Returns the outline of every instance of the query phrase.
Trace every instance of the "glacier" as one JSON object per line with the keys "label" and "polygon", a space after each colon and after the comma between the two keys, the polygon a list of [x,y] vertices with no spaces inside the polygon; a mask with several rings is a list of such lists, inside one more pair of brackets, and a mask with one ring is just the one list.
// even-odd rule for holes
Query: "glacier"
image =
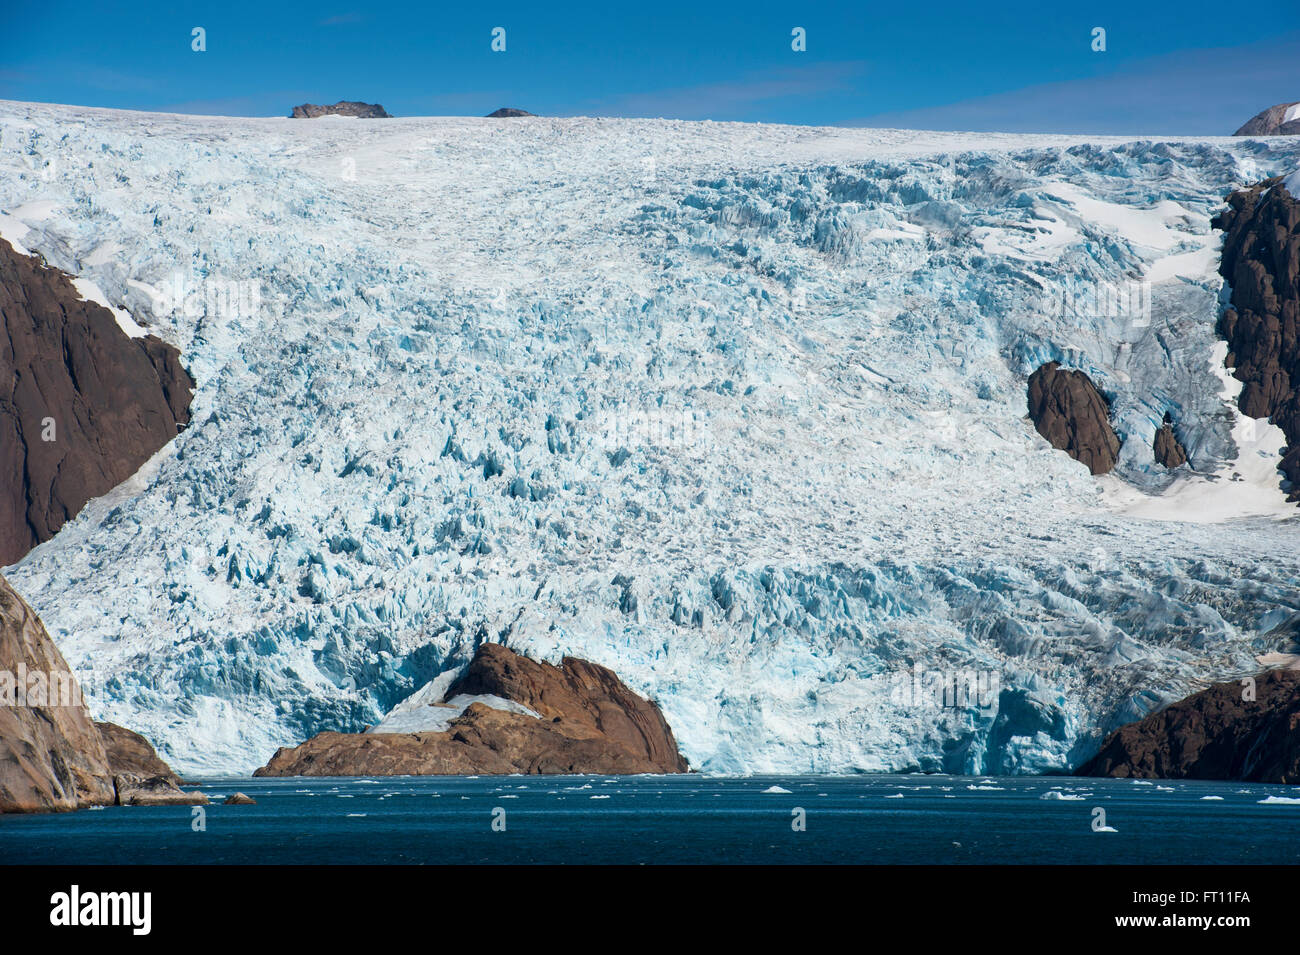
{"label": "glacier", "polygon": [[[93,713],[143,732],[181,773],[243,774],[321,729],[362,730],[447,681],[484,639],[548,661],[570,654],[602,664],[660,705],[692,767],[714,773],[929,771],[1030,774],[1065,769],[1092,754],[1103,732],[1213,681],[1256,672],[1260,655],[1291,651],[1300,613],[1296,511],[1277,489],[1278,429],[1239,417],[1214,326],[1226,295],[1210,219],[1231,189],[1300,169],[1300,143],[1279,139],[1135,139],[919,132],[653,120],[412,118],[372,121],[211,118],[0,102],[0,234],[75,276],[132,323],[177,345],[197,381],[191,426],[133,476],[4,573],[36,608],[85,687]],[[1026,416],[1026,376],[1048,359],[1086,371],[1107,397],[1123,447],[1117,471],[1100,479],[1041,439]],[[899,673],[994,674],[998,697],[978,707],[899,703]],[[1153,462],[1150,445],[1166,411],[1173,415],[1191,463],[1169,473]],[[1107,308],[1098,290],[1136,291],[1142,309]]]}

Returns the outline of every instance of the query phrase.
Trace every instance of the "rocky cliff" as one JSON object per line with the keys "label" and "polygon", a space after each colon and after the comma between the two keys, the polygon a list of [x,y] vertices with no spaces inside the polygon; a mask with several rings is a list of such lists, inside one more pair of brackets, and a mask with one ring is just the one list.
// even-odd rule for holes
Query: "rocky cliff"
{"label": "rocky cliff", "polygon": [[83,299],[66,274],[44,266],[37,257],[21,255],[0,239],[0,566],[14,563],[36,545],[50,538],[90,500],[119,484],[176,435],[189,420],[188,410],[194,381],[182,367],[177,349],[152,336],[131,338],[108,309]]}
{"label": "rocky cliff", "polygon": [[340,101],[332,105],[303,104],[293,108],[290,118],[314,118],[330,115],[335,115],[362,118],[392,118],[380,104],[370,104],[354,101]]}
{"label": "rocky cliff", "polygon": [[1275,670],[1254,678],[1253,692],[1240,682],[1218,683],[1137,722],[1126,725],[1108,736],[1097,755],[1077,769],[1077,775],[1131,778],[1192,779],[1224,779],[1278,783],[1300,783],[1300,671]]}
{"label": "rocky cliff", "polygon": [[530,117],[537,115],[522,109],[507,107],[502,107],[488,114],[486,118],[507,118]]}
{"label": "rocky cliff", "polygon": [[1300,135],[1300,102],[1292,102],[1273,106],[1259,113],[1240,127],[1233,135],[1242,136]]}
{"label": "rocky cliff", "polygon": [[1085,373],[1077,370],[1063,370],[1057,362],[1049,362],[1037,369],[1030,377],[1028,383],[1028,401],[1029,413],[1039,433],[1053,445],[1087,466],[1093,474],[1107,473],[1115,467],[1121,443],[1110,424],[1108,403]]}
{"label": "rocky cliff", "polygon": [[1187,463],[1188,459],[1185,449],[1177,437],[1174,430],[1171,417],[1167,412],[1161,427],[1157,430],[1153,444],[1153,452],[1155,460],[1166,468],[1175,468]]}
{"label": "rocky cliff", "polygon": [[1288,448],[1279,467],[1291,484],[1288,500],[1300,501],[1300,279],[1300,203],[1279,179],[1274,177],[1226,197],[1230,207],[1214,219],[1213,226],[1225,232],[1219,273],[1231,284],[1231,305],[1220,318],[1219,332],[1230,344],[1225,364],[1244,383],[1237,403],[1243,414],[1253,418],[1270,418],[1285,432]]}
{"label": "rocky cliff", "polygon": [[0,813],[59,811],[102,805],[185,804],[206,803],[206,796],[181,791],[175,777],[144,738],[113,724],[94,724],[84,706],[76,680],[36,614],[0,576]]}
{"label": "rocky cliff", "polygon": [[428,704],[436,708],[466,697],[506,699],[530,712],[509,711],[475,700],[437,732],[343,734],[323,732],[297,747],[280,749],[256,776],[321,775],[643,773],[677,773],[689,769],[658,706],[632,693],[611,670],[579,659],[565,658],[558,667],[532,661],[496,644],[482,644],[465,672],[449,687],[444,700]]}

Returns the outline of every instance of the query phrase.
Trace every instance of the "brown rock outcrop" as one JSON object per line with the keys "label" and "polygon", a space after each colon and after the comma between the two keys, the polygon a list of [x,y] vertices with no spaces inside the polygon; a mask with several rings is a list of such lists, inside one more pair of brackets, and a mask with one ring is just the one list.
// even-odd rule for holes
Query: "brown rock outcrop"
{"label": "brown rock outcrop", "polygon": [[315,118],[328,115],[337,115],[361,118],[392,118],[381,105],[352,101],[340,101],[332,105],[303,104],[292,109],[290,118]]}
{"label": "brown rock outcrop", "polygon": [[1300,135],[1300,112],[1289,120],[1285,117],[1295,107],[1300,106],[1300,102],[1292,102],[1273,106],[1259,113],[1240,127],[1233,135],[1240,136]]}
{"label": "brown rock outcrop", "polygon": [[1175,435],[1172,424],[1171,416],[1167,412],[1162,426],[1156,433],[1153,445],[1153,451],[1156,462],[1170,469],[1178,467],[1188,462],[1186,451]]}
{"label": "brown rock outcrop", "polygon": [[120,805],[205,805],[210,800],[201,793],[181,790],[181,781],[143,736],[116,724],[104,722],[96,724],[101,734],[116,793],[116,802]]}
{"label": "brown rock outcrop", "polygon": [[1280,179],[1273,178],[1226,197],[1230,207],[1215,218],[1212,225],[1225,233],[1219,273],[1231,284],[1231,305],[1219,319],[1219,332],[1230,344],[1225,363],[1243,385],[1237,404],[1244,415],[1254,418],[1268,417],[1285,432],[1288,447],[1279,468],[1292,484],[1287,500],[1300,501],[1300,249],[1300,201],[1290,194]]}
{"label": "brown rock outcrop", "polygon": [[117,805],[126,806],[192,805],[206,805],[209,801],[207,796],[196,791],[181,790],[174,781],[174,777],[169,770],[168,774],[148,776],[134,773],[120,773],[113,776]]}
{"label": "brown rock outcrop", "polygon": [[256,805],[256,800],[241,792],[237,792],[228,796],[224,801],[223,805]]}
{"label": "brown rock outcrop", "polygon": [[536,115],[530,112],[516,108],[502,107],[488,114],[486,118],[507,118],[532,117]]}
{"label": "brown rock outcrop", "polygon": [[1084,372],[1075,370],[1064,370],[1054,361],[1043,365],[1030,376],[1028,383],[1028,399],[1029,413],[1039,433],[1053,445],[1087,466],[1093,474],[1107,473],[1115,466],[1121,444],[1109,421],[1109,405]]}
{"label": "brown rock outcrop", "polygon": [[482,644],[468,668],[447,691],[447,700],[463,694],[499,696],[527,707],[539,716],[503,711],[474,701],[441,732],[343,734],[323,732],[297,747],[280,749],[257,776],[321,775],[453,775],[598,773],[603,774],[675,773],[689,770],[657,705],[634,694],[609,669],[575,658],[565,658],[559,667],[527,659],[498,644]]}
{"label": "brown rock outcrop", "polygon": [[[36,614],[0,576],[0,694],[5,698],[0,701],[0,812],[33,812],[70,810],[95,805],[112,805],[116,798],[102,737],[80,700],[80,690],[67,665]],[[46,687],[38,695],[32,692],[42,684]]]}
{"label": "brown rock outcrop", "polygon": [[91,499],[107,492],[138,469],[188,422],[193,380],[181,366],[177,350],[153,336],[131,339],[106,307],[83,300],[65,273],[44,266],[37,257],[21,255],[0,239],[0,566],[14,563],[36,545],[50,538]]}
{"label": "brown rock outcrop", "polygon": [[1096,756],[1078,768],[1076,775],[1130,778],[1211,779],[1300,784],[1300,671],[1276,670],[1256,676],[1253,701],[1240,682],[1218,683],[1108,735]]}
{"label": "brown rock outcrop", "polygon": [[0,813],[61,811],[107,805],[206,804],[206,796],[180,790],[177,778],[143,737],[112,723],[93,723],[84,704],[79,685],[36,614],[0,576]]}
{"label": "brown rock outcrop", "polygon": [[157,754],[152,745],[139,734],[111,722],[96,722],[112,773],[133,773],[145,777],[162,776],[179,785],[180,780]]}

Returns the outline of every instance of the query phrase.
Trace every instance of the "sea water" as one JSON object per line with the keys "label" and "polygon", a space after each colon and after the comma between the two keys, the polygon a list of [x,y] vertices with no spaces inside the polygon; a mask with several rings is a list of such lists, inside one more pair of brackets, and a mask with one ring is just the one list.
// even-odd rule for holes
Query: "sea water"
{"label": "sea water", "polygon": [[[11,864],[486,863],[852,863],[1223,864],[1300,862],[1300,791],[1285,786],[1224,782],[917,775],[715,777],[694,774],[674,776],[550,776],[201,779],[212,804],[199,813],[192,807],[118,807],[61,814],[0,816],[0,862]],[[224,806],[221,800],[238,790],[258,800],[254,806]]]}

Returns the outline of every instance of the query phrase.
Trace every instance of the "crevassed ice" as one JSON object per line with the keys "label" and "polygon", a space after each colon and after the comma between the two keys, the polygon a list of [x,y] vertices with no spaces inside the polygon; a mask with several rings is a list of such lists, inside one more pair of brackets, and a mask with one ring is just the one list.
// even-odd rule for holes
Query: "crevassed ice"
{"label": "crevassed ice", "polygon": [[[1231,481],[1239,421],[1212,362],[1222,290],[1210,218],[1229,189],[1295,167],[1300,145],[1229,138],[1154,142],[596,119],[534,121],[522,126],[466,118],[339,123],[183,117],[0,103],[0,225],[180,348],[198,382],[191,426],[138,473],[9,571],[83,678],[96,713],[146,733],[181,772],[244,772],[316,731],[368,726],[492,639],[553,662],[566,652],[601,663],[660,704],[691,764],[715,772],[949,771],[1030,772],[1068,766],[1089,753],[1101,731],[1210,680],[1254,671],[1258,654],[1283,650],[1297,605],[1295,523],[1265,487],[1209,521],[1183,523],[1178,506],[1144,513],[1122,495],[1161,496]],[[1025,375],[1050,358],[1085,369],[1108,395],[1125,448],[1110,485],[1044,443],[1026,419]],[[957,700],[906,691],[915,674],[996,676],[990,698]],[[1177,419],[1195,471],[1166,472],[1152,461],[1151,442],[1166,409]]]}

